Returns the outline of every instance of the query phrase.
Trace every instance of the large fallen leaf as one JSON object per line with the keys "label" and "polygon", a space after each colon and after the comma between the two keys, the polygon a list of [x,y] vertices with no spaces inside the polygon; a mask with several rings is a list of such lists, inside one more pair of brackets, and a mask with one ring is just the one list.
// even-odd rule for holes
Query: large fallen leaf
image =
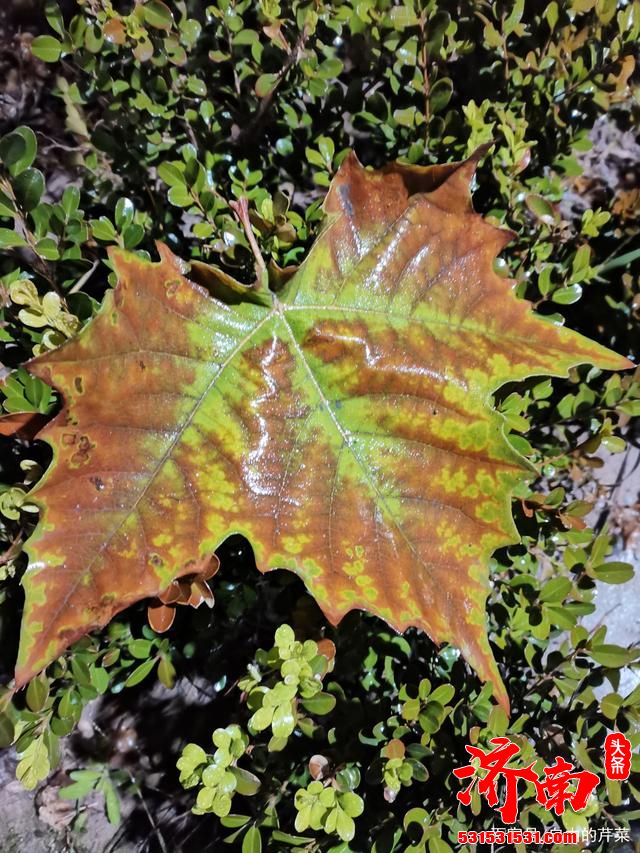
{"label": "large fallen leaf", "polygon": [[336,176],[325,201],[326,227],[302,267],[274,294],[265,287],[249,289],[219,275],[209,293],[183,276],[179,262],[162,246],[159,264],[117,250],[111,255],[120,281],[97,315],[76,339],[28,364],[28,369],[61,391],[65,408],[40,434],[54,447],[53,463],[31,496],[42,508],[42,519],[28,546],[31,564],[24,578],[26,602],[16,680],[21,686],[77,638],[134,602],[160,593],[177,576],[194,573],[229,534],[242,533],[251,541],[260,571],[286,567],[299,574],[332,623],[355,607],[373,612],[399,630],[418,625],[436,641],[454,643],[506,705],[506,696],[486,637],[485,616],[489,559],[494,549],[518,539],[509,504],[513,487],[529,474],[525,463],[504,439],[502,418],[491,408],[490,394],[505,382],[536,374],[564,374],[571,366],[587,361],[613,370],[629,366],[627,360],[567,329],[545,322],[512,294],[512,284],[493,273],[493,260],[509,238],[472,211],[469,188],[474,162],[422,169],[393,165],[382,171],[364,170],[352,154]]}
{"label": "large fallen leaf", "polygon": [[27,411],[25,412],[16,412],[0,416],[0,435],[7,436],[14,436],[29,440],[35,437],[47,420],[46,416],[38,412]]}

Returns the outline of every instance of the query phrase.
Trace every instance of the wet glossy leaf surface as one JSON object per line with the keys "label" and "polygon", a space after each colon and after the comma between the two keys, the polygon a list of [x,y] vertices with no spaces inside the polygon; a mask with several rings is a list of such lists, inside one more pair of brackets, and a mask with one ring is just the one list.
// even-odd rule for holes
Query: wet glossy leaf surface
{"label": "wet glossy leaf surface", "polygon": [[537,316],[513,294],[511,283],[493,272],[493,260],[510,237],[473,214],[468,190],[475,163],[423,168],[392,165],[378,172],[366,170],[350,155],[336,176],[325,201],[326,227],[302,267],[277,291],[220,286],[216,299],[183,276],[180,263],[163,246],[161,263],[152,264],[118,249],[111,254],[120,283],[79,337],[30,363],[28,370],[60,391],[66,406],[41,435],[54,449],[53,465],[31,495],[42,508],[42,519],[28,546],[31,564],[24,580],[27,597],[17,675],[21,685],[87,630],[106,624],[115,613],[143,598],[159,595],[178,576],[193,574],[229,534],[241,533],[251,541],[260,571],[286,567],[301,576],[331,622],[355,608],[367,609],[401,631],[414,624],[438,642],[451,642],[507,702],[486,636],[484,606],[490,553],[518,538],[511,516],[511,490],[531,473],[504,437],[502,417],[491,408],[490,394],[506,382],[537,374],[561,375],[583,361],[616,370],[628,366],[626,359]]}

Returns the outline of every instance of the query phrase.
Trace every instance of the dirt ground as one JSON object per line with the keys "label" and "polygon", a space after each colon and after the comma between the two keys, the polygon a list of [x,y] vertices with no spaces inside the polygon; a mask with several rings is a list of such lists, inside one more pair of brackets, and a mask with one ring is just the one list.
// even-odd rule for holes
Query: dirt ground
{"label": "dirt ground", "polygon": [[[625,646],[640,640],[640,544],[640,448],[630,444],[624,454],[603,456],[605,465],[597,471],[598,487],[607,497],[600,498],[592,514],[587,520],[592,524],[607,525],[610,530],[618,534],[615,551],[609,559],[631,563],[637,569],[633,580],[623,585],[597,583],[596,612],[582,619],[584,626],[590,630],[600,625],[607,625],[606,642]],[[619,691],[623,696],[635,688],[640,681],[640,675],[626,668],[622,674]]]}

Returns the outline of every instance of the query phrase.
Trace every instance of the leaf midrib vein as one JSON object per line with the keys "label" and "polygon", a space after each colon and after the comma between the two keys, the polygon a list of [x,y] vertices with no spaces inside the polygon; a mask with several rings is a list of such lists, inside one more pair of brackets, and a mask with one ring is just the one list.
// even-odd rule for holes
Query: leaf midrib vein
{"label": "leaf midrib vein", "polygon": [[[344,447],[348,448],[353,458],[358,465],[380,504],[386,511],[388,516],[396,527],[405,543],[418,562],[426,569],[427,565],[416,549],[392,511],[364,462],[356,451],[351,442],[351,434],[343,428],[332,409],[329,401],[326,397],[305,357],[303,350],[297,340],[293,331],[286,318],[286,313],[283,305],[278,311],[286,328],[289,333],[295,353],[303,365],[319,398],[328,414],[342,440]],[[280,303],[274,301],[277,309]]]}

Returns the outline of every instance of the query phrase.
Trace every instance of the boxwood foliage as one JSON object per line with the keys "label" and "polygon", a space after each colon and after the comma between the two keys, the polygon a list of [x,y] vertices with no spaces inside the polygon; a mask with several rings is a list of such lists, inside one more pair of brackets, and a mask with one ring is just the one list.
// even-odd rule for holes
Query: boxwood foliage
{"label": "boxwood foliage", "polygon": [[[349,148],[376,167],[393,158],[421,164],[459,160],[484,142],[494,143],[477,176],[475,207],[516,234],[498,266],[551,322],[564,322],[632,358],[638,356],[638,175],[625,151],[638,118],[637,57],[640,11],[637,0],[526,1],[254,0],[112,2],[108,0],[49,0],[20,36],[22,64],[39,94],[6,111],[0,149],[0,342],[8,368],[61,343],[89,320],[114,277],[105,251],[114,244],[151,256],[158,238],[187,260],[205,260],[249,281],[255,273],[248,239],[230,203],[246,198],[253,230],[264,257],[285,266],[300,262],[319,229],[323,192]],[[557,755],[602,777],[585,811],[557,816],[537,803],[533,786],[520,783],[520,826],[600,830],[590,849],[623,848],[624,829],[638,819],[637,753],[628,782],[603,781],[603,742],[608,731],[621,730],[638,746],[640,645],[607,637],[606,617],[592,617],[600,585],[629,583],[634,569],[614,556],[619,521],[597,474],[604,455],[624,454],[638,437],[639,377],[584,369],[564,381],[528,381],[498,394],[514,446],[530,456],[540,477],[513,502],[522,543],[494,555],[489,615],[492,643],[512,700],[509,720],[452,647],[439,650],[419,631],[397,636],[378,620],[355,612],[332,630],[292,574],[258,575],[248,543],[234,537],[221,548],[214,610],[181,608],[172,631],[159,637],[145,624],[144,606],[127,611],[104,632],[83,640],[16,696],[10,683],[21,605],[22,545],[37,517],[28,491],[48,462],[46,447],[25,438],[0,438],[0,636],[5,684],[0,701],[0,738],[18,751],[17,777],[29,788],[42,784],[61,759],[72,780],[61,793],[78,804],[77,829],[85,817],[83,799],[98,790],[113,824],[120,822],[119,796],[129,801],[126,829],[151,849],[203,849],[367,851],[452,850],[458,830],[491,828],[499,817],[476,792],[468,808],[458,802],[454,768],[468,762],[465,746],[506,734],[521,746],[521,763],[551,764]],[[16,368],[2,385],[3,412],[52,413],[58,400],[43,384]],[[95,737],[83,758],[66,747],[85,706],[101,696]],[[123,747],[117,728],[125,713],[133,734]]]}

